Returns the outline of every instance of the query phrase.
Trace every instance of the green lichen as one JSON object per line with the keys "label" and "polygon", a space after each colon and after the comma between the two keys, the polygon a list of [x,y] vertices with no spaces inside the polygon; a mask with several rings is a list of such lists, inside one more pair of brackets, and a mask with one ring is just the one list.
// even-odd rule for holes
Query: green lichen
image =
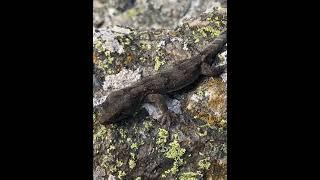
{"label": "green lichen", "polygon": [[202,132],[200,128],[197,128],[198,132],[196,133],[201,137],[208,135],[207,134],[207,130],[205,130]]}
{"label": "green lichen", "polygon": [[107,72],[107,74],[112,75],[110,74],[115,74],[115,71],[111,69],[108,69]]}
{"label": "green lichen", "polygon": [[185,149],[180,147],[180,143],[179,145],[177,138],[178,140],[178,136],[176,133],[174,136],[174,141],[170,143],[169,144],[170,148],[165,154],[166,157],[172,159],[180,159],[180,157],[184,154],[186,150]]}
{"label": "green lichen", "polygon": [[140,46],[141,48],[142,49],[147,50],[151,50],[152,46],[150,43],[143,41],[142,41]]}
{"label": "green lichen", "polygon": [[118,129],[120,130],[118,130],[122,139],[125,139],[127,137],[126,132],[124,129],[120,128]]}
{"label": "green lichen", "polygon": [[130,45],[131,44],[131,40],[129,38],[125,38],[124,41],[125,46],[126,45]]}
{"label": "green lichen", "polygon": [[98,130],[95,134],[94,132],[93,139],[94,141],[98,141],[96,140],[101,139],[104,137],[105,137],[107,130],[105,126],[102,125],[98,127]]}
{"label": "green lichen", "polygon": [[170,158],[168,159],[173,159],[174,161],[173,165],[171,169],[165,171],[165,174],[169,174],[170,173],[175,174],[179,171],[179,167],[184,163],[183,159],[181,158],[184,154],[186,150],[183,148],[181,148],[179,143],[178,142],[178,136],[176,133],[174,136],[174,140],[170,143],[169,144],[169,148],[167,152],[165,153],[165,157]]}
{"label": "green lichen", "polygon": [[136,150],[138,149],[138,143],[132,143],[130,147],[131,149]]}
{"label": "green lichen", "polygon": [[127,142],[130,143],[132,142],[132,139],[131,138],[127,138]]}
{"label": "green lichen", "polygon": [[152,128],[152,124],[153,125],[151,121],[144,121],[143,124],[144,128],[148,131],[150,128],[151,126]]}
{"label": "green lichen", "polygon": [[190,172],[185,172],[184,174],[183,172],[179,178],[179,180],[196,180],[199,178],[196,178],[200,175],[198,173]]}
{"label": "green lichen", "polygon": [[121,161],[117,160],[116,161],[116,165],[117,167],[121,167],[124,163],[120,160]]}
{"label": "green lichen", "polygon": [[121,178],[127,174],[123,171],[118,171],[118,176],[116,176],[120,179],[123,179]]}
{"label": "green lichen", "polygon": [[131,159],[129,161],[129,168],[132,169],[136,166],[136,164],[135,160]]}
{"label": "green lichen", "polygon": [[158,71],[160,68],[160,66],[165,64],[165,61],[164,60],[160,60],[160,58],[161,57],[157,56],[156,55],[155,60],[154,70]]}
{"label": "green lichen", "polygon": [[220,33],[220,31],[218,29],[214,28],[211,26],[204,26],[206,27],[202,27],[198,29],[198,31],[201,35],[203,37],[207,37],[208,33],[209,34],[213,37],[217,37]]}
{"label": "green lichen", "polygon": [[137,16],[141,11],[141,9],[139,8],[130,8],[132,9],[128,9],[127,12],[128,17],[132,18],[133,17]]}
{"label": "green lichen", "polygon": [[107,147],[107,153],[110,153],[110,151],[116,149],[114,145],[110,145],[108,149]]}
{"label": "green lichen", "polygon": [[195,93],[200,96],[204,96],[205,95],[204,91],[200,90]]}
{"label": "green lichen", "polygon": [[193,42],[197,43],[201,40],[200,39],[199,37],[195,37],[195,41]]}
{"label": "green lichen", "polygon": [[199,168],[205,170],[209,170],[211,163],[209,162],[209,158],[205,158],[207,159],[200,160],[198,163]]}
{"label": "green lichen", "polygon": [[95,46],[95,50],[96,48],[98,52],[103,52],[104,50],[103,45],[102,47],[103,43],[102,42],[97,40],[96,42],[95,40],[94,48]]}
{"label": "green lichen", "polygon": [[142,62],[145,62],[146,58],[142,57],[141,57],[138,59]]}
{"label": "green lichen", "polygon": [[160,128],[159,129],[159,130],[156,142],[157,145],[164,146],[164,145],[167,141],[168,136],[169,134],[167,130]]}
{"label": "green lichen", "polygon": [[117,171],[117,167],[115,166],[110,166],[109,168],[110,172],[116,172]]}
{"label": "green lichen", "polygon": [[131,155],[132,159],[136,159],[135,158],[136,155],[134,153],[130,152],[130,157]]}
{"label": "green lichen", "polygon": [[198,43],[200,40],[200,36],[198,35],[199,34],[194,31],[192,31],[194,42],[194,43]]}

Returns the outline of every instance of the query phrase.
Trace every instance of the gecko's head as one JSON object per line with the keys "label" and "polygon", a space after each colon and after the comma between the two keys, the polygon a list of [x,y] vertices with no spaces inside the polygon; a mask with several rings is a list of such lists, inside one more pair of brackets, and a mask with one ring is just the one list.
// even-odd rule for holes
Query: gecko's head
{"label": "gecko's head", "polygon": [[116,93],[111,93],[107,98],[105,102],[102,104],[102,108],[101,112],[100,121],[102,124],[109,124],[118,122],[128,118],[131,116],[132,105],[129,103],[132,102],[128,100],[128,96],[120,92],[114,92]]}

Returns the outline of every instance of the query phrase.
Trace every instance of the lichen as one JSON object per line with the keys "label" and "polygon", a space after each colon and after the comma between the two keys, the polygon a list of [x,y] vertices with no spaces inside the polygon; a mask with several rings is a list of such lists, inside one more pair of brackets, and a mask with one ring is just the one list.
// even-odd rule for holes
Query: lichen
{"label": "lichen", "polygon": [[125,139],[127,137],[126,132],[124,129],[120,128],[118,130],[122,139]]}
{"label": "lichen", "polygon": [[151,121],[144,121],[143,124],[144,128],[148,131],[150,128],[151,126],[152,128],[152,124],[153,125]]}
{"label": "lichen", "polygon": [[129,161],[129,168],[132,169],[136,166],[136,164],[135,160],[131,159]]}
{"label": "lichen", "polygon": [[117,159],[116,161],[116,165],[117,167],[121,167],[124,163],[120,160]]}
{"label": "lichen", "polygon": [[167,152],[165,152],[165,157],[169,158],[174,160],[173,166],[169,169],[165,171],[165,174],[170,174],[168,173],[176,174],[179,170],[179,168],[182,164],[183,166],[184,161],[183,161],[182,157],[186,151],[184,148],[182,148],[178,142],[178,135],[176,134],[174,135],[174,139],[173,141],[169,143],[169,148]]}
{"label": "lichen", "polygon": [[184,172],[186,173],[182,173],[179,178],[179,180],[196,180],[199,178],[196,178],[200,175],[198,173],[190,172]]}
{"label": "lichen", "polygon": [[155,60],[154,70],[157,71],[160,69],[160,66],[165,64],[165,61],[160,59],[160,58],[161,57],[157,56],[156,55]]}
{"label": "lichen", "polygon": [[214,28],[211,26],[205,26],[200,28],[199,27],[198,31],[202,36],[203,37],[207,37],[208,33],[209,34],[213,37],[216,37],[222,32],[216,28]]}
{"label": "lichen", "polygon": [[136,150],[138,149],[138,143],[134,142],[136,143],[132,143],[130,147],[131,149]]}
{"label": "lichen", "polygon": [[209,168],[211,164],[209,161],[209,158],[207,158],[200,160],[198,163],[199,169],[205,170],[209,170]]}
{"label": "lichen", "polygon": [[207,134],[207,130],[205,130],[202,132],[200,128],[197,128],[198,132],[197,132],[200,137],[206,136]]}
{"label": "lichen", "polygon": [[100,125],[98,129],[98,131],[93,134],[93,138],[94,142],[98,140],[99,139],[103,138],[106,134],[107,130],[105,126],[101,125]]}
{"label": "lichen", "polygon": [[120,179],[123,179],[121,178],[127,174],[123,171],[118,171],[118,176],[116,176]]}
{"label": "lichen", "polygon": [[167,130],[160,128],[159,129],[159,130],[156,143],[157,145],[164,146],[164,145],[167,141],[168,135],[169,135]]}

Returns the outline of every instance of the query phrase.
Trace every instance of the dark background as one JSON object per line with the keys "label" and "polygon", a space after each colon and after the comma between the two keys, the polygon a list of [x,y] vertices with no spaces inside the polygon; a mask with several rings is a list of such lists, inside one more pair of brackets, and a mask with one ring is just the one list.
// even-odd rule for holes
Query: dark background
{"label": "dark background", "polygon": [[[81,0],[73,1],[28,2],[24,1],[15,1],[10,4],[3,4],[2,8],[10,11],[2,11],[2,49],[2,108],[1,129],[2,155],[2,172],[6,172],[11,178],[56,179],[92,179],[92,173],[92,59],[92,1]],[[306,101],[310,100],[316,102],[316,88],[312,86],[317,83],[317,66],[310,65],[310,61],[318,59],[311,57],[316,51],[306,40],[316,41],[316,29],[306,29],[317,22],[310,20],[316,11],[302,8],[300,4],[289,2],[284,4],[267,2],[229,1],[228,6],[228,77],[228,137],[228,161],[229,179],[285,179],[291,175],[298,179],[308,179],[311,174],[317,172],[311,162],[316,162],[317,127],[314,123],[319,119],[310,116],[317,113],[317,106]]]}

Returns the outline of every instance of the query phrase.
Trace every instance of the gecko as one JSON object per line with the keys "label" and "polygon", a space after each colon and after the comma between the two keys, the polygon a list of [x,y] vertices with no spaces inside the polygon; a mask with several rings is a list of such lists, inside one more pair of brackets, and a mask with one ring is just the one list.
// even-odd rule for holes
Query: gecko
{"label": "gecko", "polygon": [[226,65],[218,66],[214,67],[210,66],[210,60],[209,56],[214,57],[218,54],[227,42],[227,32],[225,29],[221,34],[212,41],[206,48],[190,58],[186,59],[179,64],[175,64],[170,68],[154,75],[145,77],[140,81],[130,86],[110,93],[104,102],[100,106],[100,117],[99,119],[100,123],[105,125],[118,122],[130,118],[142,103],[147,102],[154,103],[161,112],[162,115],[159,122],[163,125],[169,125],[172,118],[173,114],[169,112],[168,108],[166,105],[165,100],[163,95],[179,90],[193,83],[202,75],[214,77],[224,72]]}

